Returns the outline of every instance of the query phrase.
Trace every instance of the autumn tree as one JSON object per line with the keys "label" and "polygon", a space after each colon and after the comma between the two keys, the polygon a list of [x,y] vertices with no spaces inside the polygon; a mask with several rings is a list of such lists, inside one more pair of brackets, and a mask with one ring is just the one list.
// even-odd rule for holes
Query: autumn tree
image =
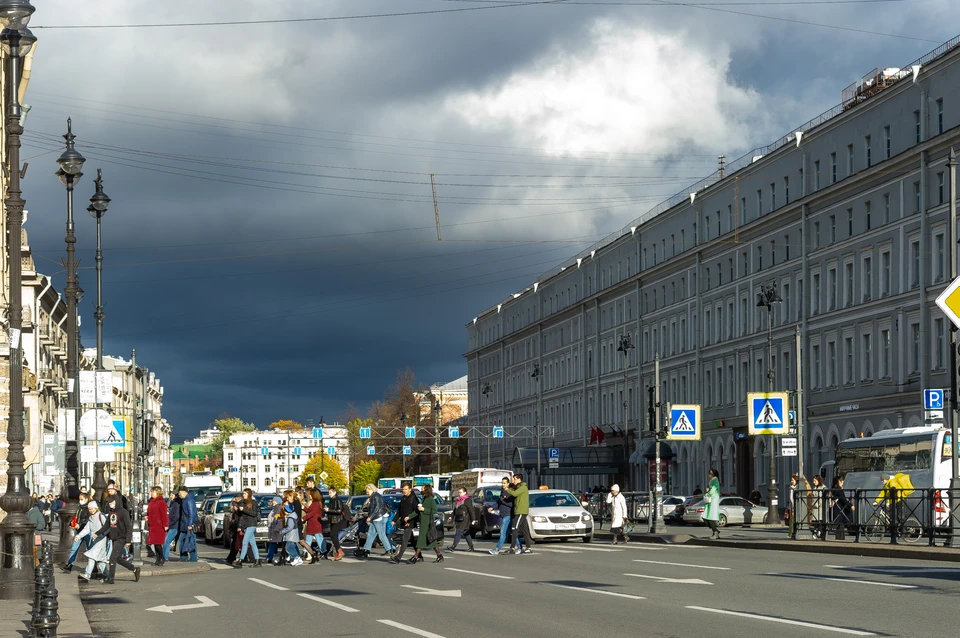
{"label": "autumn tree", "polygon": [[296,421],[288,419],[281,419],[271,423],[268,427],[273,430],[285,431],[302,430],[304,425]]}
{"label": "autumn tree", "polygon": [[[304,467],[303,471],[299,476],[299,484],[303,485],[309,476],[313,475],[318,485],[322,483],[328,486],[332,486],[340,490],[344,490],[348,487],[348,483],[346,475],[339,462],[334,458],[329,457],[324,450],[320,450],[318,453],[311,457]],[[323,481],[320,476],[322,472],[326,472],[327,478]]]}
{"label": "autumn tree", "polygon": [[255,431],[256,427],[253,423],[248,423],[237,417],[233,417],[227,414],[223,414],[213,421],[211,425],[218,430],[218,434],[214,439],[211,448],[210,456],[208,458],[208,466],[214,468],[223,467],[223,448],[225,444],[229,443],[230,436],[238,433]]}
{"label": "autumn tree", "polygon": [[377,482],[381,475],[381,466],[379,462],[375,460],[366,460],[357,464],[352,473],[353,494],[362,494],[364,489],[365,485],[370,484],[377,485]]}

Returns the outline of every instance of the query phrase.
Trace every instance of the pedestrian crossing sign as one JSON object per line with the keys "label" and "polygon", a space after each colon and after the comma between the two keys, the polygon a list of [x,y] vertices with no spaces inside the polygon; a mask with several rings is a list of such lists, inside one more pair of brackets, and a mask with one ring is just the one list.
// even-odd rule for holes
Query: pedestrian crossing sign
{"label": "pedestrian crossing sign", "polygon": [[701,440],[700,404],[678,405],[671,405],[671,416],[670,427],[667,435],[667,439],[672,440]]}
{"label": "pedestrian crossing sign", "polygon": [[788,395],[783,392],[770,392],[766,393],[748,393],[747,401],[748,409],[748,430],[750,435],[783,435],[789,433],[789,421],[787,417]]}

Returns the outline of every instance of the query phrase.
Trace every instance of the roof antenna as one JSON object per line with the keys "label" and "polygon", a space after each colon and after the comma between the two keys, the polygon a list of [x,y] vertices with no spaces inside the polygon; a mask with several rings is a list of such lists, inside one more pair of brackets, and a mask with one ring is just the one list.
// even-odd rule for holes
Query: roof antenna
{"label": "roof antenna", "polygon": [[719,168],[718,170],[720,179],[723,179],[725,175],[725,155],[718,155],[718,162]]}

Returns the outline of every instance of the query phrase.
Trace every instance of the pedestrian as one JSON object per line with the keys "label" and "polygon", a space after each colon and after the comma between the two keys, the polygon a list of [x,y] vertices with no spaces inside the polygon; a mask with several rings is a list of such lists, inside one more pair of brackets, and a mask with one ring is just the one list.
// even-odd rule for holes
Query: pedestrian
{"label": "pedestrian", "polygon": [[[529,490],[520,474],[514,474],[512,486],[507,491],[515,498],[514,507],[514,514],[513,531],[517,546],[514,551],[515,554],[531,554],[533,542],[531,538],[528,519],[529,513]],[[520,540],[522,534],[524,546],[522,548]]]}
{"label": "pedestrian", "polygon": [[[304,529],[306,538],[302,542],[310,556],[310,565],[318,562],[320,556],[325,553],[325,543],[322,524],[323,510],[323,497],[317,489],[311,488],[307,493],[308,503],[303,513],[305,521]],[[312,549],[315,541],[317,545],[317,550]]]}
{"label": "pedestrian", "polygon": [[295,507],[292,502],[287,502],[284,507],[284,513],[285,521],[283,533],[283,538],[290,565],[295,567],[303,565],[303,563],[298,546],[299,536],[299,522]]}
{"label": "pedestrian", "polygon": [[344,555],[340,542],[340,533],[345,525],[344,506],[343,501],[339,498],[337,489],[331,486],[328,488],[329,504],[323,508],[329,524],[329,533],[334,552],[331,560],[337,561],[341,560]]}
{"label": "pedestrian", "polygon": [[452,545],[449,549],[450,552],[454,552],[458,543],[460,538],[464,538],[468,546],[468,551],[473,552],[474,550],[473,539],[471,535],[471,528],[477,524],[478,520],[477,511],[472,499],[469,496],[465,488],[459,487],[457,497],[454,506],[453,516],[456,529]]}
{"label": "pedestrian", "polygon": [[401,489],[401,498],[394,519],[394,528],[402,530],[402,540],[391,559],[395,563],[399,564],[406,549],[413,539],[415,526],[419,518],[418,501],[410,482],[403,482]]}
{"label": "pedestrian", "polygon": [[762,496],[759,487],[755,487],[751,493],[748,500],[754,504],[754,505],[758,506],[762,504]]}
{"label": "pedestrian", "polygon": [[252,548],[254,567],[262,566],[255,537],[256,529],[259,519],[259,507],[257,502],[253,497],[253,491],[246,487],[243,491],[243,499],[239,507],[238,521],[237,525],[238,533],[243,535],[242,546],[240,556],[232,565],[236,568],[241,568],[247,553],[247,548]]}
{"label": "pedestrian", "polygon": [[795,515],[795,502],[798,485],[798,474],[792,474],[791,476],[788,494],[788,501],[785,508],[784,515],[787,522],[788,522],[791,538],[794,536],[796,528]]}
{"label": "pedestrian", "polygon": [[119,500],[118,506],[130,512],[126,497],[118,493],[117,485],[115,480],[112,479],[108,481],[107,487],[100,499],[100,503],[101,511],[107,511],[107,498],[118,494]]}
{"label": "pedestrian", "polygon": [[435,521],[437,506],[434,498],[432,486],[428,484],[422,487],[422,501],[417,507],[419,514],[418,536],[415,555],[408,561],[410,565],[423,560],[421,550],[426,549],[433,549],[436,555],[435,563],[443,562],[444,557],[438,546],[439,541]]}
{"label": "pedestrian", "polygon": [[111,551],[111,541],[107,538],[105,529],[106,519],[100,511],[99,504],[95,500],[91,500],[86,504],[87,516],[85,524],[78,533],[78,538],[84,539],[89,545],[83,555],[88,559],[84,573],[78,578],[78,582],[87,584],[92,577],[94,569],[98,569],[101,575],[109,574],[107,565]]}
{"label": "pedestrian", "polygon": [[616,546],[621,539],[625,543],[629,541],[629,537],[624,534],[623,530],[628,517],[626,499],[620,491],[618,484],[613,484],[606,498],[606,502],[611,508],[611,531],[613,535],[612,544]]}
{"label": "pedestrian", "polygon": [[225,545],[229,550],[227,558],[225,559],[225,563],[232,566],[236,560],[241,548],[243,536],[241,528],[239,526],[239,519],[244,495],[240,494],[231,499],[229,506],[229,511],[224,514],[224,533]]}
{"label": "pedestrian", "polygon": [[720,514],[719,510],[720,494],[720,485],[718,472],[715,468],[711,468],[708,472],[708,487],[704,497],[704,510],[703,519],[711,530],[711,540],[720,537],[718,523]]}
{"label": "pedestrian", "polygon": [[823,533],[822,524],[826,517],[823,510],[825,501],[824,497],[825,483],[823,478],[820,474],[812,476],[812,488],[808,497],[808,502],[809,518],[808,522],[815,535]]}
{"label": "pedestrian", "polygon": [[282,559],[282,550],[279,556],[275,559],[276,553],[279,546],[283,539],[284,517],[283,504],[280,496],[274,496],[272,509],[269,515],[267,545],[267,553],[266,558],[267,562],[275,566],[280,566]]}
{"label": "pedestrian", "polygon": [[104,572],[104,584],[113,584],[118,563],[134,573],[134,580],[139,583],[140,575],[140,569],[122,555],[125,548],[129,548],[132,543],[132,534],[133,528],[130,518],[129,512],[120,506],[120,497],[115,493],[107,498],[108,511],[106,516],[108,529],[107,536],[111,542],[111,548],[109,560],[108,572]]}
{"label": "pedestrian", "polygon": [[77,514],[70,522],[70,526],[76,531],[70,554],[66,562],[59,566],[66,574],[71,572],[81,548],[86,549],[89,545],[91,538],[89,535],[83,536],[79,536],[79,531],[83,529],[86,524],[90,514],[87,506],[89,501],[88,496],[85,492],[81,492],[78,498],[79,502]]}
{"label": "pedestrian", "polygon": [[49,531],[51,526],[50,518],[51,506],[51,500],[48,494],[40,499],[40,508],[43,519],[42,525],[37,529],[40,531]]}
{"label": "pedestrian", "polygon": [[379,538],[387,556],[394,551],[394,548],[386,530],[390,511],[383,497],[377,490],[375,485],[367,484],[364,489],[367,496],[366,506],[367,510],[366,521],[368,525],[364,547],[358,553],[358,557],[363,558],[368,557],[376,539]]}
{"label": "pedestrian", "polygon": [[156,557],[154,566],[161,566],[165,563],[163,548],[163,544],[170,526],[167,505],[163,498],[163,489],[155,485],[150,491],[150,498],[145,519],[148,525],[148,544],[153,546]]}
{"label": "pedestrian", "polygon": [[[302,505],[298,498],[298,493],[294,490],[290,489],[283,492],[284,506],[289,505],[293,506],[297,521],[296,532],[296,537],[293,542],[298,546],[297,551],[297,556],[300,557],[299,544],[303,537],[301,528],[302,524]],[[285,532],[284,542],[287,541]],[[287,517],[285,511],[285,522]]]}
{"label": "pedestrian", "polygon": [[46,519],[43,513],[42,506],[42,499],[39,499],[30,509],[26,514],[27,518],[34,524],[37,533],[44,531],[46,524]]}
{"label": "pedestrian", "polygon": [[693,496],[702,496],[703,492],[699,484],[697,484],[694,489],[692,495]]}
{"label": "pedestrian", "polygon": [[195,526],[197,521],[197,513],[193,498],[185,486],[179,486],[176,495],[170,502],[168,510],[169,527],[165,541],[165,561],[169,559],[171,541],[175,552],[178,545],[180,550],[180,560],[197,561]]}
{"label": "pedestrian", "polygon": [[64,501],[57,495],[53,497],[51,509],[51,517],[52,521],[59,524],[59,512],[64,508]]}
{"label": "pedestrian", "polygon": [[511,532],[511,521],[513,516],[514,498],[509,492],[510,480],[506,477],[501,480],[501,491],[496,505],[497,509],[487,508],[489,513],[494,514],[499,514],[501,521],[500,536],[495,548],[490,550],[490,555],[498,555]]}
{"label": "pedestrian", "polygon": [[838,476],[833,479],[833,486],[830,492],[830,500],[832,512],[833,522],[836,526],[836,540],[845,540],[845,534],[846,526],[852,522],[852,514],[856,507],[847,499],[844,488],[844,477]]}

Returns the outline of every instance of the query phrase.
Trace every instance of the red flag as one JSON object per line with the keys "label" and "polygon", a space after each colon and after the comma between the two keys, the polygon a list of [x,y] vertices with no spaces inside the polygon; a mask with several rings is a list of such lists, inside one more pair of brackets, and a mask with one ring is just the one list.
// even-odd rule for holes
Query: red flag
{"label": "red flag", "polygon": [[590,431],[590,440],[589,444],[593,444],[598,442],[597,428],[591,426]]}
{"label": "red flag", "polygon": [[602,429],[603,428],[598,427],[597,430],[598,435],[597,439],[598,443],[603,443],[605,440],[605,434]]}

